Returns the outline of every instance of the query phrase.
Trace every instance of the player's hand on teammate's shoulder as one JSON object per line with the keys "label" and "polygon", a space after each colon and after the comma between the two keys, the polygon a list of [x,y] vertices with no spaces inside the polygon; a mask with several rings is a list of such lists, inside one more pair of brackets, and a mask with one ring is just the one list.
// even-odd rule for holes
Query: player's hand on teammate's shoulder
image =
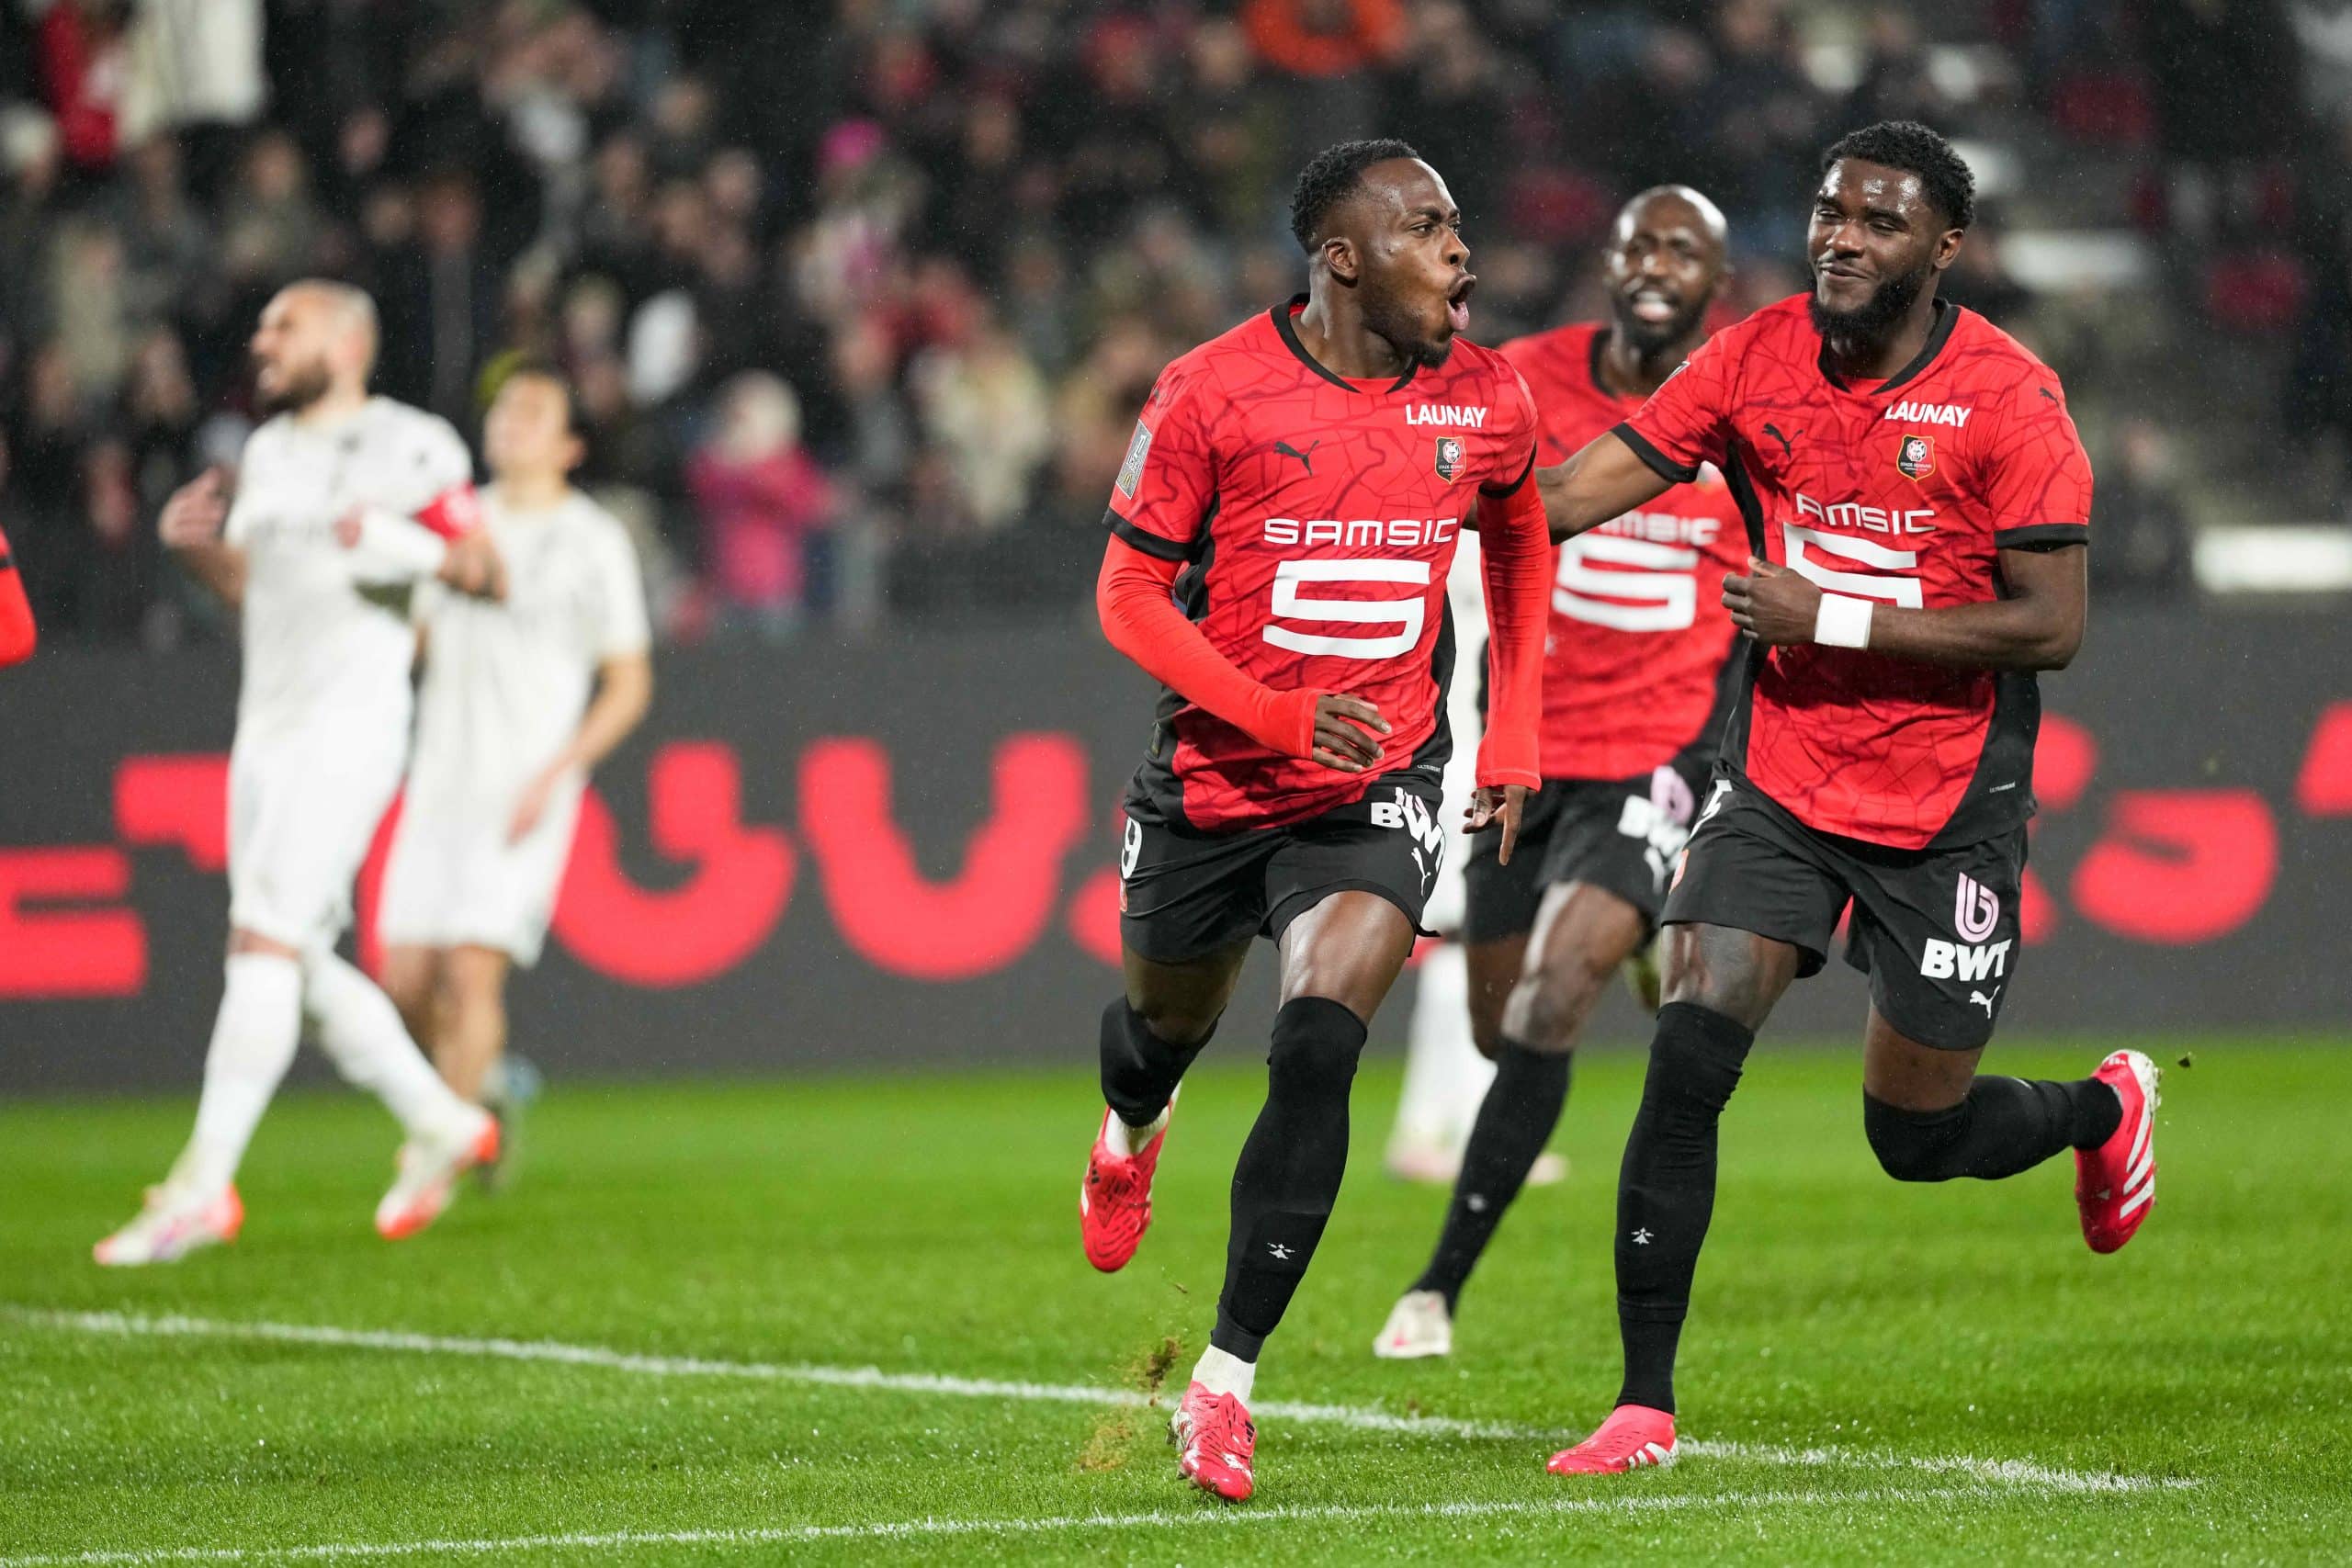
{"label": "player's hand on teammate's shoulder", "polygon": [[469,595],[499,601],[507,597],[507,578],[503,560],[486,530],[476,528],[452,541],[438,576],[441,581]]}
{"label": "player's hand on teammate's shoulder", "polygon": [[187,548],[218,542],[229,512],[230,492],[228,469],[216,464],[172,493],[160,515],[157,526],[161,539],[170,548]]}
{"label": "player's hand on teammate's shoulder", "polygon": [[1478,787],[1474,791],[1465,812],[1464,831],[1476,832],[1491,825],[1499,824],[1502,835],[1498,849],[1498,864],[1507,864],[1511,858],[1520,830],[1528,788],[1522,784]]}
{"label": "player's hand on teammate's shoulder", "polygon": [[1822,592],[1816,585],[1797,571],[1750,557],[1747,575],[1725,577],[1722,601],[1740,630],[1765,646],[1791,646],[1814,641]]}
{"label": "player's hand on teammate's shoulder", "polygon": [[1311,760],[1344,773],[1363,773],[1381,761],[1385,753],[1376,737],[1387,735],[1392,728],[1374,705],[1358,697],[1327,693],[1319,695],[1316,704]]}

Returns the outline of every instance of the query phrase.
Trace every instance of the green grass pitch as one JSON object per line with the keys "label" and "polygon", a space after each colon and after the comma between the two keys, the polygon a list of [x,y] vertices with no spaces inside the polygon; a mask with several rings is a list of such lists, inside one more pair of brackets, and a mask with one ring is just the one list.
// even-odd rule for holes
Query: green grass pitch
{"label": "green grass pitch", "polygon": [[[291,1093],[271,1113],[246,1165],[244,1239],[171,1269],[112,1274],[88,1263],[88,1244],[126,1215],[185,1135],[188,1100],[17,1103],[0,1122],[0,1564],[232,1561],[458,1562],[1605,1561],[2301,1562],[2352,1557],[2352,1041],[2168,1041],[2158,1212],[2125,1253],[2097,1259],[2079,1242],[2064,1161],[2005,1183],[1902,1188],[1878,1173],[1861,1137],[1854,1053],[1763,1047],[1725,1122],[1722,1190],[1680,1372],[1688,1459],[1668,1472],[1570,1482],[1543,1472],[1544,1455],[1604,1414],[1618,1374],[1608,1248],[1616,1163],[1639,1080],[1634,1055],[1589,1055],[1559,1138],[1572,1178],[1521,1202],[1467,1296],[1450,1362],[1377,1363],[1366,1347],[1432,1239],[1442,1194],[1387,1180],[1376,1158],[1396,1082],[1385,1063],[1358,1081],[1356,1162],[1313,1272],[1261,1366],[1258,1499],[1233,1509],[1182,1484],[1146,1392],[1170,1358],[1179,1381],[1209,1325],[1221,1269],[1227,1182],[1263,1077],[1230,1043],[1189,1084],[1159,1179],[1158,1225],[1126,1272],[1097,1277],[1080,1256],[1074,1209],[1094,1094],[1081,1071],[667,1086],[557,1086],[535,1115],[513,1189],[464,1200],[425,1236],[387,1247],[368,1228],[394,1135],[375,1106],[339,1091]],[[2079,1074],[2102,1046],[1997,1048],[2000,1070]]]}

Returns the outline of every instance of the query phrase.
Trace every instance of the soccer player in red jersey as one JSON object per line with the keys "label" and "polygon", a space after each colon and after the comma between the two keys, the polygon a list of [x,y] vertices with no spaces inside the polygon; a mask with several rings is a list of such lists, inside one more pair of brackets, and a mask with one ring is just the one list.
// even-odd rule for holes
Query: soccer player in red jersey
{"label": "soccer player in red jersey", "polygon": [[[1704,789],[1731,694],[1735,630],[1717,585],[1747,560],[1745,528],[1723,475],[1713,469],[1560,547],[1551,597],[1540,749],[1544,788],[1529,803],[1514,860],[1500,863],[1491,829],[1470,843],[1464,920],[1474,1039],[1498,1068],[1476,1120],[1438,1244],[1426,1269],[1394,1308],[1373,1348],[1385,1359],[1450,1354],[1458,1294],[1556,1125],[1568,1090],[1572,1050],[1582,1023],[1619,967],[1651,940],[1669,875]],[[1713,201],[1688,187],[1664,186],[1639,194],[1620,211],[1603,261],[1611,320],[1565,326],[1502,345],[1537,398],[1541,460],[1556,464],[1631,414],[1705,338],[1704,318],[1726,274],[1724,221]]]}
{"label": "soccer player in red jersey", "polygon": [[1535,411],[1521,376],[1496,353],[1462,341],[1473,284],[1458,212],[1442,180],[1403,142],[1374,140],[1329,148],[1306,166],[1293,193],[1292,229],[1311,262],[1309,290],[1184,355],[1166,367],[1148,400],[1112,495],[1098,605],[1110,641],[1165,685],[1146,758],[1128,789],[1120,875],[1125,991],[1101,1020],[1103,1113],[1080,1193],[1087,1258],[1106,1272],[1125,1265],[1150,1219],[1150,1189],[1177,1084],[1223,1014],[1255,935],[1276,942],[1282,964],[1266,1102],[1236,1165],[1227,1262],[1215,1328],[1172,1423],[1182,1474],[1221,1498],[1251,1493],[1254,1431],[1247,1412],[1258,1357],[1311,1261],[1341,1181],[1349,1138],[1349,1090],[1370,1021],[1410,954],[1442,844],[1438,780],[1450,749],[1443,702],[1454,654],[1443,589],[1461,526],[1476,507],[1490,619],[1490,710],[1468,825],[1495,825],[1507,860],[1538,772],[1536,735],[1550,540],[1534,485]]}
{"label": "soccer player in red jersey", "polygon": [[36,627],[20,575],[5,535],[0,535],[0,668],[18,663],[31,657],[37,642]]}
{"label": "soccer player in red jersey", "polygon": [[1853,132],[1827,150],[1808,230],[1813,288],[1713,336],[1634,416],[1539,479],[1555,533],[1574,536],[1718,465],[1740,503],[1753,558],[1723,594],[1750,644],[1721,761],[1666,901],[1665,998],[1620,1179],[1614,1252],[1625,1375],[1616,1409],[1592,1437],[1550,1461],[1558,1473],[1614,1472],[1674,1457],[1674,1356],[1713,1200],[1718,1122],[1757,1031],[1791,982],[1823,967],[1840,915],[1849,918],[1848,959],[1871,980],[1863,1067],[1865,1135],[1887,1173],[1902,1180],[2007,1178],[2075,1149],[2081,1224],[2094,1251],[2110,1252],[2132,1237],[2153,1201],[2155,1069],[2142,1053],[2117,1051],[2085,1080],[2038,1083],[1975,1072],[2014,976],[2039,699],[2034,671],[2065,666],[2084,635],[2090,472],[2056,376],[2008,335],[1936,294],[1971,221],[1974,181],[1965,164],[1926,126],[1893,121]]}

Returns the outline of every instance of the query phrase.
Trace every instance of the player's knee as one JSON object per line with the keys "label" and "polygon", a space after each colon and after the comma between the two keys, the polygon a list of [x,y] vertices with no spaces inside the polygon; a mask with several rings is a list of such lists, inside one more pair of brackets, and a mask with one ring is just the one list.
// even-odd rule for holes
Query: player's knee
{"label": "player's knee", "polygon": [[430,951],[417,948],[394,948],[387,951],[379,985],[413,1028],[415,1021],[426,1015],[432,1004],[435,983],[435,967]]}
{"label": "player's knee", "polygon": [[1327,1094],[1335,1087],[1342,1094],[1351,1084],[1368,1032],[1363,1021],[1341,1003],[1319,997],[1298,997],[1283,1005],[1275,1016],[1270,1055],[1270,1097],[1286,1100],[1301,1095]]}
{"label": "player's knee", "polygon": [[1753,1042],[1753,1032],[1728,1015],[1690,1003],[1671,1002],[1660,1009],[1644,1089],[1644,1106],[1664,1112],[1679,1112],[1711,1117],[1720,1115],[1738,1084],[1747,1053]]}
{"label": "player's knee", "polygon": [[1542,1054],[1564,1054],[1573,1049],[1579,1030],[1610,975],[1582,953],[1546,966],[1540,975],[1525,977],[1515,989],[1504,1015],[1504,1031],[1514,1043]]}
{"label": "player's knee", "polygon": [[1213,1033],[1222,1013],[1204,1014],[1196,1009],[1148,1003],[1139,1008],[1129,1004],[1133,1016],[1157,1043],[1170,1049],[1196,1052]]}
{"label": "player's knee", "polygon": [[1883,1169],[1891,1177],[1902,1181],[1940,1181],[1956,1175],[1948,1156],[1953,1141],[1958,1108],[1929,1111],[1910,1111],[1886,1102],[1864,1093],[1864,1122],[1866,1137]]}

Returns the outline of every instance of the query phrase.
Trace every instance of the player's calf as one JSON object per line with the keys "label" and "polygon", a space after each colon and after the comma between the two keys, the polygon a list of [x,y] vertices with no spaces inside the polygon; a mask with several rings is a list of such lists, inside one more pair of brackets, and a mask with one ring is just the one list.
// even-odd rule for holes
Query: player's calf
{"label": "player's calf", "polygon": [[2068,1148],[2096,1148],[2115,1131],[2118,1108],[2115,1091],[2097,1078],[2063,1082],[1986,1077],[1976,1079],[1960,1104],[1930,1111],[1911,1110],[1887,1103],[1865,1092],[1864,1122],[1867,1139],[1884,1170],[1898,1180],[1926,1182],[1964,1178],[1996,1180],[2033,1168]]}

